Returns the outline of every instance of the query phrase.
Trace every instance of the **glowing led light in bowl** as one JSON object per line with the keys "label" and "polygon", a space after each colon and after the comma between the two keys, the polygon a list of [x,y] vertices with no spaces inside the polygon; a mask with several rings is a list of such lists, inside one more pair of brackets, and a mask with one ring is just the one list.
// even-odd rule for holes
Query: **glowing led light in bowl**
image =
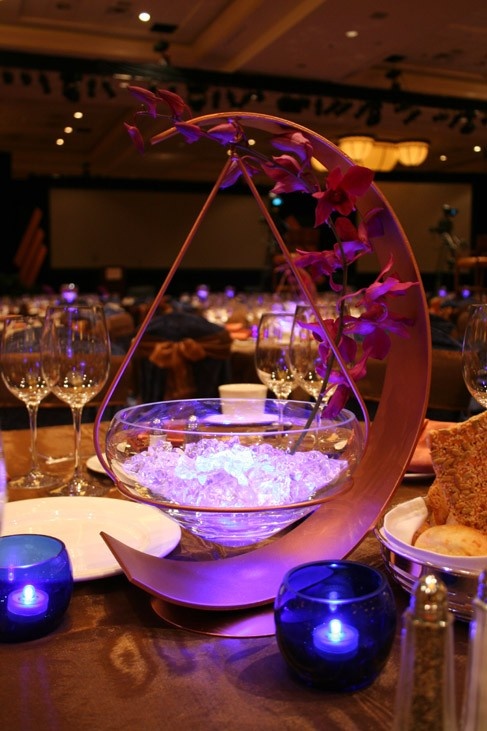
{"label": "glowing led light in bowl", "polygon": [[349,658],[356,654],[359,642],[359,632],[353,627],[344,623],[339,618],[334,618],[328,623],[316,627],[313,633],[313,640],[315,647],[320,654],[335,656],[340,656],[344,659]]}
{"label": "glowing led light in bowl", "polygon": [[25,618],[36,617],[46,612],[49,604],[49,597],[47,593],[31,584],[27,584],[21,589],[10,593],[7,600],[7,610],[10,614]]}

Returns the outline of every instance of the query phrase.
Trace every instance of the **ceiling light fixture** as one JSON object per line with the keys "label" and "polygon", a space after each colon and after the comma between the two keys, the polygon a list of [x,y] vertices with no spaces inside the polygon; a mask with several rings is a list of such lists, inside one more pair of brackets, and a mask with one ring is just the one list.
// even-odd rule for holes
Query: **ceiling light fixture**
{"label": "ceiling light fixture", "polygon": [[207,91],[206,87],[194,84],[187,87],[187,103],[190,108],[193,112],[199,112],[206,106],[207,102]]}
{"label": "ceiling light fixture", "polygon": [[345,100],[347,101],[342,100],[339,104],[339,105],[335,110],[335,116],[340,117],[351,109],[353,105],[353,101]]}
{"label": "ceiling light fixture", "polygon": [[339,139],[338,147],[357,164],[363,165],[375,171],[388,172],[399,162],[407,166],[417,166],[422,164],[428,155],[429,145],[426,141],[409,140],[397,143],[387,141],[375,140],[371,136],[350,135]]}
{"label": "ceiling light fixture", "polygon": [[447,126],[451,129],[452,129],[461,121],[465,121],[465,116],[463,112],[457,112],[451,119]]}
{"label": "ceiling light fixture", "polygon": [[214,110],[218,110],[220,108],[221,96],[221,92],[218,88],[217,90],[213,91],[211,98],[211,105]]}
{"label": "ceiling light fixture", "polygon": [[391,89],[395,91],[400,91],[401,89],[400,78],[402,73],[400,69],[395,68],[391,68],[386,72],[385,77],[391,81]]}
{"label": "ceiling light fixture", "polygon": [[374,146],[374,138],[367,136],[352,135],[340,138],[338,147],[357,164],[363,164],[368,155],[371,153]]}
{"label": "ceiling light fixture", "polygon": [[88,97],[93,98],[95,97],[96,93],[96,88],[97,82],[95,78],[89,78],[87,81],[87,93]]}
{"label": "ceiling light fixture", "polygon": [[398,160],[399,154],[398,146],[394,142],[380,141],[374,141],[373,147],[370,153],[363,161],[364,166],[369,168],[374,171],[387,172],[391,171],[395,166]]}
{"label": "ceiling light fixture", "polygon": [[361,117],[366,113],[369,108],[369,102],[364,102],[358,109],[353,116],[357,119]]}
{"label": "ceiling light fixture", "polygon": [[62,84],[62,94],[68,101],[73,102],[78,102],[80,98],[80,94],[79,83],[81,81],[81,77],[79,74],[65,73],[61,73],[60,76]]}
{"label": "ceiling light fixture", "polygon": [[146,23],[150,21],[151,17],[150,13],[148,12],[144,12],[144,11],[139,13],[138,18],[141,22]]}
{"label": "ceiling light fixture", "polygon": [[403,120],[403,122],[405,125],[409,124],[414,121],[420,116],[422,112],[419,108],[415,108],[409,112]]}
{"label": "ceiling light fixture", "polygon": [[114,90],[109,80],[108,79],[104,79],[101,83],[102,88],[105,92],[108,97],[113,99],[116,95]]}
{"label": "ceiling light fixture", "polygon": [[370,127],[371,126],[376,126],[381,123],[382,115],[382,106],[380,102],[374,102],[369,105],[369,110],[368,115],[366,121],[366,125]]}
{"label": "ceiling light fixture", "polygon": [[337,99],[335,99],[329,103],[324,109],[323,107],[322,113],[323,115],[327,115],[331,113],[337,113],[337,110],[339,110],[341,106],[341,101]]}
{"label": "ceiling light fixture", "polygon": [[40,72],[38,77],[38,81],[45,95],[46,94],[47,95],[51,93],[51,86],[48,78],[46,74],[42,72]]}
{"label": "ceiling light fixture", "polygon": [[421,165],[427,158],[429,150],[429,142],[418,140],[407,140],[397,144],[398,150],[398,161],[402,164],[409,167],[415,167]]}
{"label": "ceiling light fixture", "polygon": [[300,96],[296,97],[288,95],[282,95],[277,99],[276,104],[279,111],[287,113],[299,113],[310,106],[310,101],[308,98]]}
{"label": "ceiling light fixture", "polygon": [[474,132],[476,128],[474,121],[474,116],[471,114],[466,117],[460,129],[460,133],[465,134],[470,134]]}

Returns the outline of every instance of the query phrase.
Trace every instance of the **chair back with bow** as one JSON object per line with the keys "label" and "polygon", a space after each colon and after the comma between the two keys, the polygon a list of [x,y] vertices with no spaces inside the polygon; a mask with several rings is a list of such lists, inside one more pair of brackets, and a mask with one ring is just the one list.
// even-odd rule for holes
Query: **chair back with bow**
{"label": "chair back with bow", "polygon": [[209,398],[218,396],[218,385],[229,381],[230,363],[231,337],[225,329],[208,322],[198,315],[182,312],[169,312],[155,318],[150,324],[138,347],[135,360],[139,387],[138,398],[141,402],[193,398]]}

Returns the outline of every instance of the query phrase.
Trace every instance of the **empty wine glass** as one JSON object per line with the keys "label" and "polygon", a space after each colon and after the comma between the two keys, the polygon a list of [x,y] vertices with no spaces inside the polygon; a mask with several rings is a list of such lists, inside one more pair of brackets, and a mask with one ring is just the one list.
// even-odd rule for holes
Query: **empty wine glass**
{"label": "empty wine glass", "polygon": [[42,372],[41,363],[41,350],[40,345],[43,320],[36,316],[23,316],[17,315],[5,320],[1,341],[1,373],[3,381],[10,392],[26,405],[29,417],[31,466],[27,474],[10,481],[10,487],[26,489],[49,489],[59,485],[59,478],[54,475],[45,474],[40,470],[36,443],[37,439],[37,416],[40,403],[51,390]]}
{"label": "empty wine glass", "polygon": [[42,367],[45,378],[55,395],[70,406],[72,414],[75,434],[74,457],[74,474],[67,484],[60,490],[58,494],[76,496],[95,496],[104,494],[106,489],[89,481],[82,467],[80,452],[82,409],[102,388],[108,378],[110,362],[110,344],[104,312],[101,306],[66,305],[49,307],[46,314],[42,337]]}
{"label": "empty wine glass", "polygon": [[260,318],[255,351],[255,363],[258,376],[262,383],[270,389],[278,399],[279,411],[279,419],[281,422],[284,402],[296,387],[294,376],[292,372],[289,360],[289,345],[294,315],[289,313],[266,313]]}
{"label": "empty wine glass", "polygon": [[[321,397],[323,386],[323,377],[319,373],[319,367],[322,362],[318,347],[319,343],[309,325],[317,322],[316,312],[310,305],[298,305],[295,312],[290,341],[289,356],[291,369],[298,385],[317,401]],[[328,386],[321,403],[322,407],[326,404],[337,386]],[[323,319],[327,316],[327,309],[318,307],[318,312]]]}
{"label": "empty wine glass", "polygon": [[463,342],[462,357],[463,375],[465,383],[470,393],[478,403],[487,408],[487,305],[470,305]]}

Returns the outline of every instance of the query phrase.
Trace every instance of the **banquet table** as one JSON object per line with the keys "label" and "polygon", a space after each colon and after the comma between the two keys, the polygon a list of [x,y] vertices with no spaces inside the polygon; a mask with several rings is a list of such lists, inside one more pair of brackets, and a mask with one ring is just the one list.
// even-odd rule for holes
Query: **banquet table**
{"label": "banquet table", "polygon": [[[58,731],[83,729],[125,731],[165,729],[217,731],[271,730],[384,731],[392,727],[400,652],[400,618],[409,601],[408,594],[391,580],[397,603],[398,621],[397,636],[385,669],[370,687],[352,694],[329,693],[307,687],[290,677],[273,636],[238,639],[199,634],[167,624],[152,610],[151,597],[121,574],[75,583],[71,603],[61,625],[49,635],[29,642],[0,644],[0,708],[2,730]],[[4,431],[3,438],[7,469],[12,477],[28,468],[28,431]],[[46,456],[61,456],[72,451],[72,427],[62,426],[39,429],[39,451]],[[469,624],[455,620],[455,674],[458,707],[463,694]],[[371,531],[349,557],[384,570],[378,542]],[[404,481],[392,499],[396,503],[425,493],[428,481]],[[181,543],[172,555],[192,554],[201,549],[198,539],[183,531]],[[85,458],[93,453],[92,424],[82,425],[82,453]],[[123,499],[107,477],[94,477],[106,484],[108,497]],[[11,490],[9,500],[29,499],[30,493]],[[56,462],[45,469],[69,470],[70,462]],[[77,496],[65,500],[84,500]]]}

